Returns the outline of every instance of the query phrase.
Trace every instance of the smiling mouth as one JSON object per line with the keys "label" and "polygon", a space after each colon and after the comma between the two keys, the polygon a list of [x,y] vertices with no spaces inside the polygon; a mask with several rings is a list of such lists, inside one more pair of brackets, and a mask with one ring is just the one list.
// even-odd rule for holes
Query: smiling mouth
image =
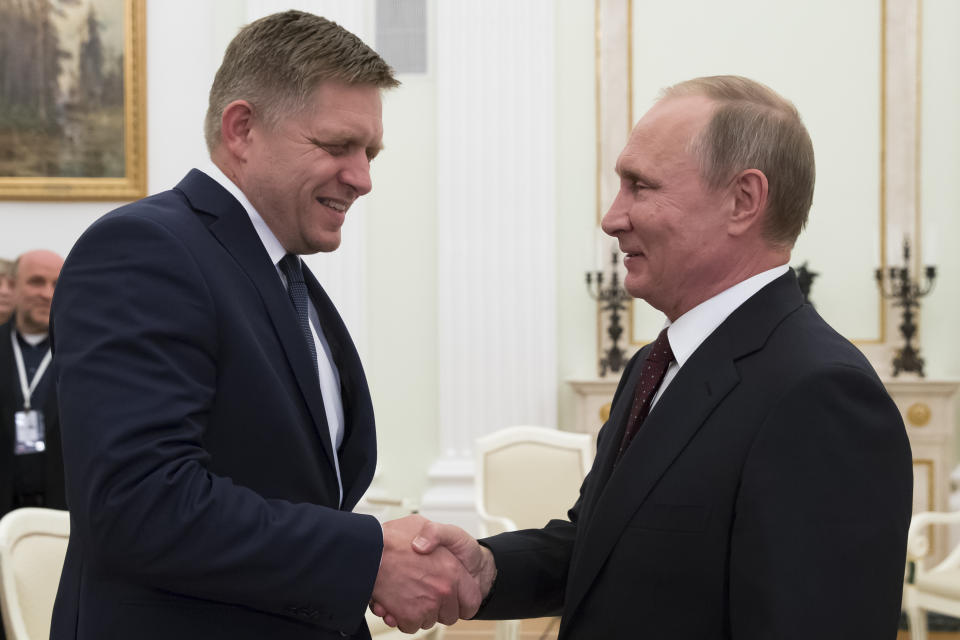
{"label": "smiling mouth", "polygon": [[325,206],[341,213],[345,213],[350,206],[350,202],[328,198],[316,198],[317,202]]}

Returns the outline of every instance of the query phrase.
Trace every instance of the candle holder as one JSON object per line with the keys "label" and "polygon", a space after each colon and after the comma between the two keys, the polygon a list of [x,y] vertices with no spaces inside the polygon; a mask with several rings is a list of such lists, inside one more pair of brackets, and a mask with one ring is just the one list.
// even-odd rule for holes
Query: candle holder
{"label": "candle holder", "polygon": [[936,277],[936,267],[932,265],[925,266],[923,280],[914,280],[910,273],[910,247],[909,238],[905,237],[903,244],[903,267],[889,267],[885,274],[884,268],[876,268],[875,275],[881,295],[885,298],[894,300],[893,306],[902,308],[903,320],[899,327],[906,344],[896,352],[893,362],[894,369],[893,376],[897,376],[901,372],[916,372],[920,377],[924,377],[924,360],[913,345],[913,340],[918,327],[915,322],[915,310],[919,310],[921,298],[929,294],[933,287]]}
{"label": "candle holder", "polygon": [[586,272],[586,284],[589,295],[598,302],[601,313],[609,313],[609,324],[607,328],[607,334],[610,339],[610,346],[599,360],[600,376],[604,377],[608,373],[617,373],[623,369],[626,363],[626,352],[619,347],[618,343],[623,334],[623,328],[620,323],[621,313],[627,312],[627,305],[632,298],[619,283],[618,264],[619,252],[612,250],[611,255],[612,274],[609,284],[604,285],[604,271]]}
{"label": "candle holder", "polygon": [[807,260],[801,266],[795,269],[799,287],[806,303],[814,306],[810,299],[810,294],[813,282],[820,273],[809,270]]}

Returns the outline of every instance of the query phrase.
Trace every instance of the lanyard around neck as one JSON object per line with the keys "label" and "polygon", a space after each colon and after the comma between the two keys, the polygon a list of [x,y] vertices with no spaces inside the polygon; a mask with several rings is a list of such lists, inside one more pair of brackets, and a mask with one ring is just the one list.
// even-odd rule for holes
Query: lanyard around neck
{"label": "lanyard around neck", "polygon": [[26,370],[20,345],[17,339],[15,327],[11,327],[11,340],[18,371],[19,378],[24,404],[24,409],[28,411],[32,408],[30,400],[31,396],[49,365],[52,359],[52,353],[49,347],[47,351],[31,381],[28,384]]}

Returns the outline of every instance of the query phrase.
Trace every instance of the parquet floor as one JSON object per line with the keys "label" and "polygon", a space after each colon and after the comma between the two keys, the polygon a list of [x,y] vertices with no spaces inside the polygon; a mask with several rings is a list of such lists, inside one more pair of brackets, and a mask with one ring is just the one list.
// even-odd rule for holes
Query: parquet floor
{"label": "parquet floor", "polygon": [[[444,640],[491,640],[494,636],[494,621],[463,621],[445,630]],[[520,640],[557,640],[557,627],[555,623],[552,628],[548,629],[551,618],[524,620],[521,627]],[[960,632],[936,632],[930,631],[928,640],[960,640]],[[911,634],[907,631],[899,631],[896,640],[911,640]]]}
{"label": "parquet floor", "polygon": [[[489,621],[463,621],[445,630],[444,640],[491,640],[494,636],[494,623]],[[520,640],[554,640],[558,637],[556,625],[543,636],[550,619],[535,619],[522,622]],[[929,640],[960,640],[960,632],[929,632]],[[897,640],[911,640],[910,632],[902,631],[897,634]]]}
{"label": "parquet floor", "polygon": [[[444,640],[491,640],[494,636],[494,621],[461,621],[445,630]],[[548,629],[552,619],[548,618],[524,620],[521,625],[520,640],[557,640],[558,624],[553,624],[552,628]],[[935,639],[931,635],[931,640]]]}

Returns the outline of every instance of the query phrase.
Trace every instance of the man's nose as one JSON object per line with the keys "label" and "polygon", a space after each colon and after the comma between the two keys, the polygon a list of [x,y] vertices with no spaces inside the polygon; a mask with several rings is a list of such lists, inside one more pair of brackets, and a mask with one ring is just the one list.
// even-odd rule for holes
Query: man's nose
{"label": "man's nose", "polygon": [[606,234],[616,237],[618,233],[630,230],[630,225],[628,213],[629,209],[626,205],[622,193],[618,193],[614,201],[601,221],[601,227]]}
{"label": "man's nose", "polygon": [[354,189],[358,196],[364,195],[370,192],[372,188],[372,180],[370,174],[370,162],[366,155],[365,151],[360,151],[351,155],[348,159],[347,165],[340,172],[340,180]]}

